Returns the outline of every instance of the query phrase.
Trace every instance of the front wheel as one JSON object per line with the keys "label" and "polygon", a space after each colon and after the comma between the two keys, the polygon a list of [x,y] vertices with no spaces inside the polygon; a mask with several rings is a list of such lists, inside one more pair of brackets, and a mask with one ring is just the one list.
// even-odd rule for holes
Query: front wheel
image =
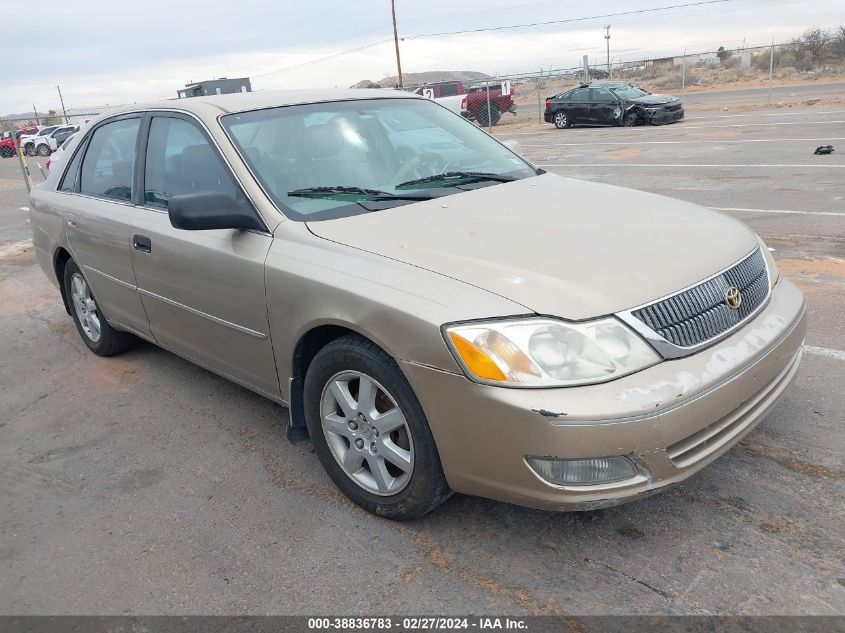
{"label": "front wheel", "polygon": [[48,145],[42,144],[37,147],[37,151],[36,153],[40,156],[45,157],[50,155],[50,149]]}
{"label": "front wheel", "polygon": [[560,129],[564,129],[570,127],[570,122],[567,115],[565,111],[559,111],[554,114],[553,119],[554,124],[556,128]]}
{"label": "front wheel", "polygon": [[30,156],[34,156],[35,155],[34,144],[31,143],[27,143],[24,147],[24,151],[26,155]]}
{"label": "front wheel", "polygon": [[335,485],[352,501],[372,513],[394,520],[416,519],[438,507],[451,493],[444,475],[437,450],[423,410],[414,393],[395,361],[375,344],[357,335],[347,335],[330,343],[318,352],[306,373],[304,389],[305,418],[316,454]]}

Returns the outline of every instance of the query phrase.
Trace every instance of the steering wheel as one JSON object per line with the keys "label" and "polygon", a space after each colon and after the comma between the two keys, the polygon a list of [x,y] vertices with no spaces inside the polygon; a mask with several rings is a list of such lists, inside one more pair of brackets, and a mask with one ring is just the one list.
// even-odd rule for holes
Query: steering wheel
{"label": "steering wheel", "polygon": [[396,172],[395,179],[399,182],[403,182],[414,177],[425,177],[435,175],[441,173],[446,164],[442,157],[436,154],[428,152],[408,157]]}

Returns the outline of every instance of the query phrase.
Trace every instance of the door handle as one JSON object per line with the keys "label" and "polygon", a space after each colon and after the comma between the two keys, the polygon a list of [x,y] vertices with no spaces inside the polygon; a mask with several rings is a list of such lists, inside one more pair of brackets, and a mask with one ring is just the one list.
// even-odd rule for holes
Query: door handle
{"label": "door handle", "polygon": [[151,252],[151,241],[149,237],[143,235],[135,234],[132,241],[133,247],[134,248],[139,251],[149,253]]}
{"label": "door handle", "polygon": [[71,214],[67,214],[66,217],[66,224],[68,228],[75,229],[77,228],[77,219],[75,215]]}

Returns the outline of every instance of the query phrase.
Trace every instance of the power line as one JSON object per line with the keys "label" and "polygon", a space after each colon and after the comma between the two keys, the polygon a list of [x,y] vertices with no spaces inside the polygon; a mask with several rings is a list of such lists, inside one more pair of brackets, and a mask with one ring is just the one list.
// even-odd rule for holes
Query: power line
{"label": "power line", "polygon": [[252,75],[252,79],[277,73],[297,69],[315,63],[363,50],[391,42],[393,39],[391,38],[366,44],[358,47],[335,53],[319,58],[314,59],[290,66],[258,74]]}
{"label": "power line", "polygon": [[412,39],[474,33],[515,29],[578,22],[615,17],[649,13],[674,9],[729,2],[732,0],[702,0],[702,1],[656,7],[582,17],[540,22],[462,30],[422,34],[407,36],[401,39]]}

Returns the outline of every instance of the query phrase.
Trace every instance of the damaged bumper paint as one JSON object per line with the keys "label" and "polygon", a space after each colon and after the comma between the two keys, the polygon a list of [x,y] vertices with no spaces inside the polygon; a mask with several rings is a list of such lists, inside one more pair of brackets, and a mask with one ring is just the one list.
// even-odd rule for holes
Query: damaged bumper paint
{"label": "damaged bumper paint", "polygon": [[[692,356],[668,361],[605,384],[559,389],[506,389],[473,383],[462,376],[406,362],[400,363],[427,413],[450,486],[456,491],[543,509],[588,510],[633,500],[685,479],[725,453],[768,414],[797,373],[806,328],[803,295],[792,283],[782,277],[773,289],[769,303],[755,318],[721,342]],[[636,463],[637,475],[609,484],[566,486],[549,483],[530,467],[525,458],[587,459],[624,456]]]}

